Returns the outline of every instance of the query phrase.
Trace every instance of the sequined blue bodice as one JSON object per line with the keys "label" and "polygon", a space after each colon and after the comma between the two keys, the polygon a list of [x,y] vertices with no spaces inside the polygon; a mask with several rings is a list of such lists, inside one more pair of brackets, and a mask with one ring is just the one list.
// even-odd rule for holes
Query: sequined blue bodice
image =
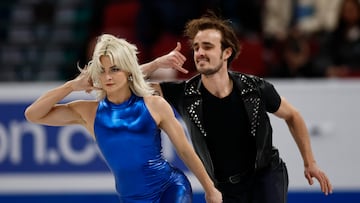
{"label": "sequined blue bodice", "polygon": [[155,193],[160,191],[171,175],[173,169],[166,160],[163,159],[161,153],[162,152],[160,131],[147,108],[142,97],[132,95],[128,100],[120,104],[115,104],[111,102],[106,98],[100,101],[97,109],[94,127],[95,134],[98,145],[104,158],[115,177],[116,188],[121,197],[125,197],[150,196]]}

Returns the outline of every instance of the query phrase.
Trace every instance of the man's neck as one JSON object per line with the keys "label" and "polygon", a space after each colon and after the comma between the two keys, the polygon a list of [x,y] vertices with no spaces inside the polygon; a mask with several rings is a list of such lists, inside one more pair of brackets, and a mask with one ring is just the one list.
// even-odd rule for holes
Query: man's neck
{"label": "man's neck", "polygon": [[223,98],[227,96],[231,93],[233,87],[233,83],[229,76],[227,71],[220,71],[215,74],[209,75],[201,75],[201,79],[204,86],[210,93],[219,98]]}

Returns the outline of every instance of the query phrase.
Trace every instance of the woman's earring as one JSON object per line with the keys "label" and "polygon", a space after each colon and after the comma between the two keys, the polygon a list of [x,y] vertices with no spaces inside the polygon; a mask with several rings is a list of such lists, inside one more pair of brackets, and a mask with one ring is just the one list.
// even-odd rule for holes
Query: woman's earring
{"label": "woman's earring", "polygon": [[132,82],[133,80],[133,79],[132,75],[129,75],[128,77],[128,81]]}

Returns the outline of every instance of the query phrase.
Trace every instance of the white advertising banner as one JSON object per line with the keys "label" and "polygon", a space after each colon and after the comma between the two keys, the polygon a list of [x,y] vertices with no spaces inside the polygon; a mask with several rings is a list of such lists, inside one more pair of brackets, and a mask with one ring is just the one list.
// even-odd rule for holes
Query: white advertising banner
{"label": "white advertising banner", "polygon": [[[114,185],[112,177],[98,152],[95,142],[89,137],[84,129],[78,126],[58,127],[50,127],[31,124],[26,121],[23,114],[26,107],[44,92],[60,84],[58,83],[5,83],[0,85],[0,194],[55,193],[92,193],[96,192],[114,194]],[[319,166],[327,173],[333,184],[335,190],[352,191],[360,191],[360,157],[360,118],[360,80],[270,80],[281,95],[287,98],[300,112],[303,116],[309,129],[313,152]],[[290,191],[320,191],[319,184],[315,181],[314,186],[309,186],[303,174],[303,162],[297,147],[284,121],[270,115],[273,126],[273,135],[274,143],[288,167],[290,181],[289,186]],[[187,173],[193,185],[194,192],[202,192],[200,185],[175,154],[169,141],[164,138],[164,153],[168,159]],[[79,99],[93,99],[94,95],[79,92],[68,96],[66,100]]]}
{"label": "white advertising banner", "polygon": [[[353,190],[360,190],[360,176],[357,171],[360,171],[360,150],[359,146],[360,140],[360,80],[335,80],[280,80],[272,81],[280,94],[288,99],[302,114],[309,129],[310,133],[313,151],[318,164],[328,175],[336,189]],[[271,116],[274,134],[274,144],[280,149],[280,154],[286,162],[288,167],[290,180],[290,189],[310,189],[303,174],[303,163],[299,152],[284,122],[273,116]]]}

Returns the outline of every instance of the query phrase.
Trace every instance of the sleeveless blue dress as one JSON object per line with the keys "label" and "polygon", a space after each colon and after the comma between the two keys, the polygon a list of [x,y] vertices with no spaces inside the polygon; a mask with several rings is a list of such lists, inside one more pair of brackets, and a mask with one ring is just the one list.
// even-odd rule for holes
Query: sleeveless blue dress
{"label": "sleeveless blue dress", "polygon": [[120,104],[115,104],[111,102],[106,98],[100,101],[97,110],[94,125],[95,137],[100,150],[115,179],[116,189],[119,195],[121,202],[128,203],[187,203],[192,202],[192,191],[190,183],[185,175],[179,170],[170,165],[162,156],[162,151],[160,130],[153,119],[144,102],[143,98],[132,94],[128,100]]}

